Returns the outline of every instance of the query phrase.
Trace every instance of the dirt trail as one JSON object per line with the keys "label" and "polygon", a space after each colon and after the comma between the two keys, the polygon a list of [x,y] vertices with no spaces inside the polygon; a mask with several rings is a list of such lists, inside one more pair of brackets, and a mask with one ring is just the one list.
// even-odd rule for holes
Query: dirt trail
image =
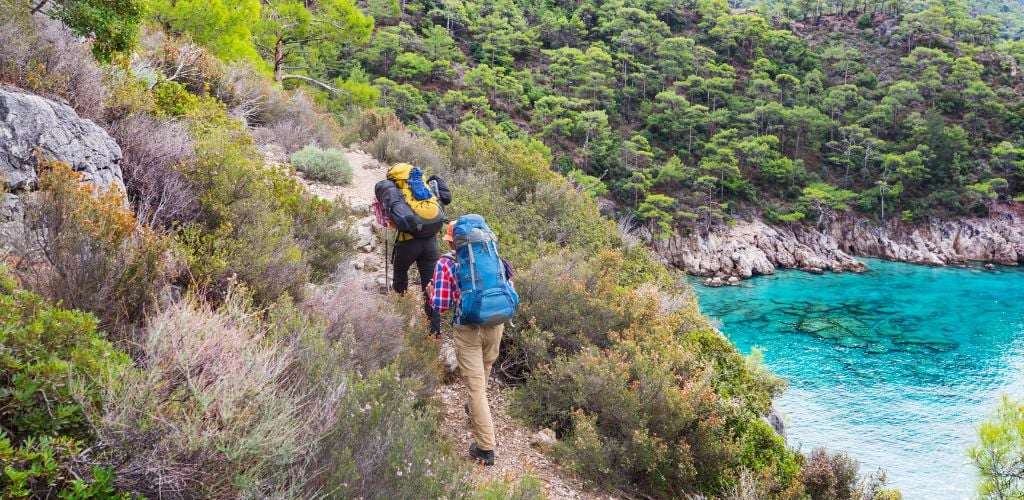
{"label": "dirt trail", "polygon": [[[559,466],[530,442],[537,440],[538,429],[529,429],[508,415],[510,390],[492,381],[489,393],[498,444],[495,466],[473,465],[472,479],[477,485],[498,479],[513,484],[528,474],[542,481],[545,494],[552,499],[591,499],[612,498],[584,490],[581,482]],[[384,251],[381,247],[382,230],[375,223],[369,209],[373,196],[373,185],[385,177],[386,167],[368,154],[358,150],[343,150],[353,169],[353,179],[350,185],[336,186],[300,179],[308,191],[326,199],[341,199],[354,209],[354,225],[359,253],[350,264],[366,279],[360,280],[367,289],[384,290]],[[442,423],[444,433],[451,441],[458,455],[471,462],[466,451],[473,440],[463,406],[468,400],[465,387],[455,376],[447,378],[453,381],[438,388],[437,395],[446,416]],[[454,368],[454,354],[451,348],[451,331],[445,331],[446,340],[442,350],[442,362],[450,369]],[[413,270],[412,282],[416,280]]]}

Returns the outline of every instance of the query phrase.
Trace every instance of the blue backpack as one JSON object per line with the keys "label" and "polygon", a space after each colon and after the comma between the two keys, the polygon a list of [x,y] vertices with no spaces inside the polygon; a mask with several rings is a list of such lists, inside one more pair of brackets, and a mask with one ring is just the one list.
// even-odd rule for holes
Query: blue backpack
{"label": "blue backpack", "polygon": [[458,273],[458,284],[460,292],[460,301],[456,314],[456,322],[463,325],[479,325],[487,327],[501,324],[512,318],[519,304],[519,298],[505,274],[505,267],[498,254],[496,237],[480,215],[471,214],[460,217],[454,224],[453,235]]}

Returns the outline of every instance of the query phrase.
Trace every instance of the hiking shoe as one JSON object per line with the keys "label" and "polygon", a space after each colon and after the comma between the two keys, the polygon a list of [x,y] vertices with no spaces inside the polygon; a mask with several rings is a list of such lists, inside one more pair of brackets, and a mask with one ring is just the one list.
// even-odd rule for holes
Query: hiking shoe
{"label": "hiking shoe", "polygon": [[474,441],[469,448],[469,455],[473,458],[487,466],[492,466],[494,463],[494,451],[492,450],[485,451],[478,448],[476,443]]}

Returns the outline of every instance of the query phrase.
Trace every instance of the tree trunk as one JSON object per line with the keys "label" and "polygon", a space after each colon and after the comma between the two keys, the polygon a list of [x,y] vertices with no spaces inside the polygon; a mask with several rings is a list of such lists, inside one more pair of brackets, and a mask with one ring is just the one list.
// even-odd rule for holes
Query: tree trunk
{"label": "tree trunk", "polygon": [[283,36],[279,30],[276,34],[276,39],[273,58],[274,72],[274,80],[277,82],[281,82],[283,77],[282,72],[283,59],[284,55],[283,44]]}

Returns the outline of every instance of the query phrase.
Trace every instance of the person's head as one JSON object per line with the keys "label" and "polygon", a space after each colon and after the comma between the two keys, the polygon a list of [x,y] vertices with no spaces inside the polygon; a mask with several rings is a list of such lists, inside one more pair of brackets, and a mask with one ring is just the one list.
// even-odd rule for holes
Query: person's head
{"label": "person's head", "polygon": [[445,234],[442,239],[447,242],[450,246],[454,246],[454,231],[455,223],[449,223]]}

